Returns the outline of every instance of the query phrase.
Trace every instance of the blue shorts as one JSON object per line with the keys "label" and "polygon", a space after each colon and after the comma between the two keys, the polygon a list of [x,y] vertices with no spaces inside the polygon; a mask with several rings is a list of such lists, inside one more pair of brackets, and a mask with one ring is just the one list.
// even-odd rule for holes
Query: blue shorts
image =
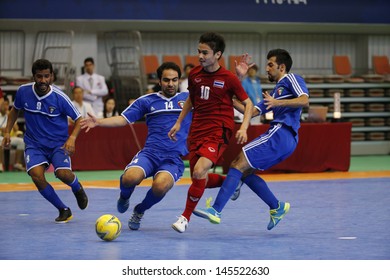
{"label": "blue shorts", "polygon": [[131,162],[126,166],[125,170],[131,167],[137,167],[141,168],[144,172],[145,178],[152,176],[154,177],[157,173],[162,172],[166,172],[170,173],[175,183],[182,177],[184,170],[184,163],[179,155],[168,155],[149,150],[143,149],[136,154],[133,158]]}
{"label": "blue shorts", "polygon": [[293,153],[297,145],[297,139],[296,135],[292,131],[281,124],[271,125],[268,131],[253,140],[242,148],[242,150],[250,166],[255,169],[262,170],[266,170],[271,167],[281,162],[288,157]]}
{"label": "blue shorts", "polygon": [[32,168],[40,165],[45,164],[48,168],[51,163],[55,170],[60,169],[71,169],[71,160],[68,154],[66,154],[64,150],[60,147],[52,148],[41,148],[28,146],[25,150],[25,159],[27,172]]}

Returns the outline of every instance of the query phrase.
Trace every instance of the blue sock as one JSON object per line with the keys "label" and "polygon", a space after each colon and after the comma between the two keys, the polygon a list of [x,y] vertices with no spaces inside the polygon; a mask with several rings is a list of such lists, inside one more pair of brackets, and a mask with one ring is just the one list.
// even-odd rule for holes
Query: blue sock
{"label": "blue sock", "polygon": [[49,183],[45,188],[45,189],[39,191],[42,196],[58,209],[68,208],[60,199],[56,193],[55,192],[53,188]]}
{"label": "blue sock", "polygon": [[143,213],[147,210],[151,208],[151,207],[159,202],[163,199],[165,195],[164,195],[160,197],[156,196],[153,192],[151,188],[147,193],[144,199],[141,203],[136,206],[136,211],[139,213]]}
{"label": "blue sock", "polygon": [[69,185],[71,188],[73,193],[76,193],[80,188],[79,182],[77,177],[75,174],[75,177],[72,183],[69,184]]}
{"label": "blue sock", "polygon": [[265,202],[270,208],[270,209],[274,209],[278,208],[278,201],[267,185],[267,183],[260,177],[254,174],[252,174],[243,179],[243,182]]}
{"label": "blue sock", "polygon": [[122,179],[123,175],[121,175],[120,180],[120,196],[124,199],[129,199],[135,188],[135,186],[128,187],[126,186],[122,183]]}
{"label": "blue sock", "polygon": [[217,212],[221,212],[224,207],[230,198],[233,194],[238,185],[243,173],[239,171],[240,170],[234,168],[230,168],[224,181],[219,191],[215,201],[213,207]]}

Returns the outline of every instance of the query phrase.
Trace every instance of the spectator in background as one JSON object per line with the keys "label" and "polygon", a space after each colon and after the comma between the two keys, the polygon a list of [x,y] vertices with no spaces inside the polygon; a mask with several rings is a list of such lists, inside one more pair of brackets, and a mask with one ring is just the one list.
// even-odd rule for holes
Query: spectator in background
{"label": "spectator in background", "polygon": [[0,107],[3,102],[5,98],[4,99],[4,95],[2,90],[0,87]]}
{"label": "spectator in background", "polygon": [[184,74],[185,72],[183,79],[181,80],[179,88],[180,92],[183,92],[188,91],[188,77],[190,72],[195,66],[193,64],[189,63],[190,64],[186,64],[183,69],[184,69]]}
{"label": "spectator in background", "polygon": [[[10,133],[11,139],[11,148],[15,148],[15,159],[14,170],[25,171],[23,163],[23,154],[25,146],[23,139],[23,133],[19,129],[17,123],[15,123]],[[3,139],[3,134],[5,130],[8,118],[9,108],[9,99],[5,99],[0,105],[0,143]],[[4,172],[4,152],[2,147],[0,145],[0,172]]]}
{"label": "spectator in background", "polygon": [[242,85],[244,89],[247,93],[253,104],[256,104],[263,100],[261,83],[260,81],[260,77],[258,77],[257,73],[258,69],[257,65],[252,65],[248,70],[247,77],[242,81]]}
{"label": "spectator in background", "polygon": [[104,102],[103,117],[104,118],[108,118],[114,116],[118,116],[118,112],[116,107],[116,103],[114,98],[110,96],[111,97],[106,98]]}
{"label": "spectator in background", "polygon": [[[258,69],[257,65],[252,65],[248,70],[247,77],[243,80],[242,81],[242,85],[244,89],[248,95],[251,100],[253,104],[256,104],[263,100],[262,90],[260,78],[257,74],[258,70]],[[261,116],[256,116],[251,119],[251,124],[257,124],[261,123]],[[234,112],[237,113],[237,111]]]}
{"label": "spectator in background", "polygon": [[93,58],[89,57],[84,60],[84,67],[85,73],[77,77],[76,81],[76,85],[80,87],[84,90],[84,100],[91,102],[92,107],[96,113],[97,117],[103,117],[103,96],[108,95],[108,88],[105,81],[104,77],[95,73],[94,72],[95,66]]}
{"label": "spectator in background", "polygon": [[94,116],[96,116],[96,114],[92,107],[91,103],[88,102],[83,100],[84,96],[84,92],[82,88],[78,86],[75,86],[72,90],[73,100],[72,102],[79,111],[82,117],[84,118],[88,116],[87,113],[89,113]]}

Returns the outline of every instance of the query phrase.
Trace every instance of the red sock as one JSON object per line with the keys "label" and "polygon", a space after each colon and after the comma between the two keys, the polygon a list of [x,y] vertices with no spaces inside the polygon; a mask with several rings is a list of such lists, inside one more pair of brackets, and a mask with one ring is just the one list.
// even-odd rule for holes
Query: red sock
{"label": "red sock", "polygon": [[190,219],[190,217],[193,211],[197,205],[204,192],[206,183],[206,179],[196,179],[192,178],[192,183],[188,191],[186,206],[184,211],[182,215],[187,218],[188,222]]}
{"label": "red sock", "polygon": [[214,188],[221,187],[222,184],[226,177],[222,175],[213,173],[209,173],[208,176],[208,181],[205,188]]}

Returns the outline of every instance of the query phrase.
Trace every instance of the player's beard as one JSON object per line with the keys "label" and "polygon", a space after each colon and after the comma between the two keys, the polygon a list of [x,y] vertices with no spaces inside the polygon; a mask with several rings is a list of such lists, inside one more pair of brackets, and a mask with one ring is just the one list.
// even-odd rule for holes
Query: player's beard
{"label": "player's beard", "polygon": [[35,86],[36,90],[38,94],[39,95],[43,95],[47,93],[48,91],[49,93],[50,84],[48,83],[36,83]]}
{"label": "player's beard", "polygon": [[163,92],[166,97],[171,97],[175,95],[177,91],[177,88],[174,86],[170,87],[166,87]]}
{"label": "player's beard", "polygon": [[271,82],[275,82],[276,81],[272,75],[268,73],[268,80]]}

